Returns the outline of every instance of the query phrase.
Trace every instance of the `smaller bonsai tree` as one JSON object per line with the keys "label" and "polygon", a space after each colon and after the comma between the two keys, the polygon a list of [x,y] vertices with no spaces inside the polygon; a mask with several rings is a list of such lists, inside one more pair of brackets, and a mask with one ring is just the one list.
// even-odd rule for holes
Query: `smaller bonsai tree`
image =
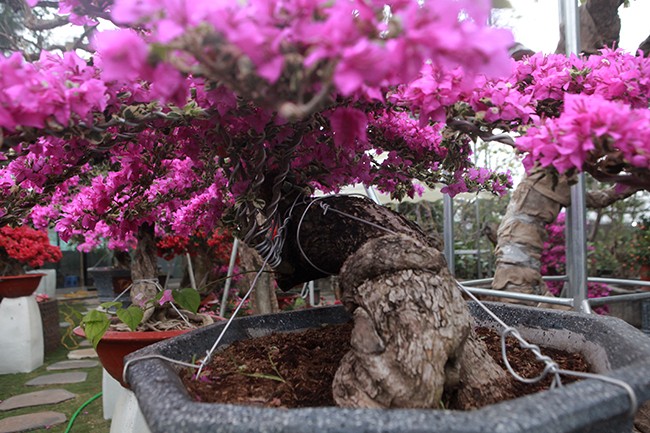
{"label": "smaller bonsai tree", "polygon": [[46,263],[55,263],[61,260],[62,254],[59,247],[51,245],[47,234],[43,231],[36,230],[27,226],[12,227],[8,226],[0,227],[0,275],[4,276],[9,275],[19,275],[25,273],[25,265],[34,268],[38,268],[42,266]]}

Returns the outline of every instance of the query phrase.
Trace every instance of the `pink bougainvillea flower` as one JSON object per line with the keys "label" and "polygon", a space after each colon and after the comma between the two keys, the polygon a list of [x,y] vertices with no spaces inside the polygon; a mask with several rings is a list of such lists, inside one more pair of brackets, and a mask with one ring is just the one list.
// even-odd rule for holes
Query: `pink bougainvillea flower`
{"label": "pink bougainvillea flower", "polygon": [[115,80],[134,80],[148,75],[148,65],[147,61],[148,51],[148,47],[146,43],[134,30],[127,29],[105,31],[97,34],[94,39],[94,45],[101,59],[102,78],[108,81]]}
{"label": "pink bougainvillea flower", "polygon": [[159,305],[163,305],[168,302],[170,303],[174,302],[173,301],[172,291],[168,289],[164,291],[161,297],[158,302],[159,302]]}
{"label": "pink bougainvillea flower", "polygon": [[339,107],[332,112],[329,116],[330,123],[334,137],[334,141],[337,146],[347,146],[356,140],[364,142],[367,140],[367,135],[366,130],[368,123],[367,115],[363,112],[357,109],[344,107]]}

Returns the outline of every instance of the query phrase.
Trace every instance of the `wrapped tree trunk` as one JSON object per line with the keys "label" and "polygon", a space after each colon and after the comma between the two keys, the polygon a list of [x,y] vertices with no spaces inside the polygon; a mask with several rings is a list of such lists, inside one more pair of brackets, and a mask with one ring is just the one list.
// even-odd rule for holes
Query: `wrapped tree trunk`
{"label": "wrapped tree trunk", "polygon": [[340,272],[344,304],[353,315],[355,323],[351,341],[352,349],[344,358],[335,379],[333,392],[337,403],[343,406],[366,407],[438,407],[443,390],[455,394],[461,406],[473,407],[472,399],[485,403],[497,401],[505,387],[505,374],[487,354],[485,347],[473,334],[471,317],[455,281],[448,271],[442,254],[431,246],[429,239],[413,224],[388,209],[356,197],[334,197],[294,207],[283,252],[283,263],[277,268],[279,285],[286,288],[305,281]]}
{"label": "wrapped tree trunk", "polygon": [[496,268],[492,288],[496,290],[502,290],[540,295],[547,294],[546,286],[541,277],[540,270],[541,264],[540,260],[546,233],[545,226],[555,220],[561,209],[569,204],[570,196],[570,188],[566,178],[557,176],[542,168],[536,168],[531,171],[516,188],[497,232],[497,245],[495,250]]}

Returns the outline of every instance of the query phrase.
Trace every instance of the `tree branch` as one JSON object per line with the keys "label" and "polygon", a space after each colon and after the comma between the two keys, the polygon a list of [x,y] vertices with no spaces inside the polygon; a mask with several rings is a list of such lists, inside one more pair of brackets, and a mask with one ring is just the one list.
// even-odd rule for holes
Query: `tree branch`
{"label": "tree branch", "polygon": [[609,206],[617,201],[627,198],[642,190],[640,187],[630,187],[623,191],[617,191],[617,188],[613,187],[606,190],[596,190],[587,192],[586,198],[586,207],[593,209],[601,209]]}
{"label": "tree branch", "polygon": [[47,8],[57,8],[57,10],[60,6],[58,1],[39,1],[36,6],[36,7]]}
{"label": "tree branch", "polygon": [[650,54],[650,34],[640,45],[637,49],[642,51],[644,56],[649,56]]}
{"label": "tree branch", "polygon": [[33,17],[33,15],[29,15],[25,21],[25,27],[29,29],[34,31],[38,31],[51,30],[65,25],[69,23],[69,19],[68,16],[57,16],[54,18],[46,20],[40,20]]}

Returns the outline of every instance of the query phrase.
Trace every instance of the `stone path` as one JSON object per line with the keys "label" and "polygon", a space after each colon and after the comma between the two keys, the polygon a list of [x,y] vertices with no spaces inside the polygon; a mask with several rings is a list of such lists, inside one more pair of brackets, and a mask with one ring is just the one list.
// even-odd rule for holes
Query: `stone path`
{"label": "stone path", "polygon": [[44,375],[35,378],[25,383],[30,386],[38,386],[47,385],[62,384],[79,383],[85,381],[87,377],[87,372],[69,372],[67,373],[59,373]]}
{"label": "stone path", "polygon": [[94,349],[90,348],[86,348],[88,349],[80,349],[71,351],[68,355],[68,359],[75,360],[85,359],[90,358],[97,358],[97,355]]}
{"label": "stone path", "polygon": [[50,371],[65,370],[73,369],[78,368],[91,368],[95,367],[99,365],[99,361],[89,360],[70,360],[68,361],[61,361],[46,367],[46,370]]}
{"label": "stone path", "polygon": [[[67,423],[67,416],[59,412],[43,410],[42,406],[56,404],[76,398],[77,395],[61,388],[50,388],[13,396],[0,402],[0,433],[16,433],[39,429],[48,429],[52,426]],[[26,385],[37,387],[57,384],[62,385],[83,382],[87,377],[87,372],[78,370],[99,367],[99,362],[93,358],[97,357],[94,349],[88,348],[89,344],[85,339],[81,345],[83,349],[71,351],[68,355],[69,360],[57,362],[46,367],[47,372],[53,372],[36,377],[26,383]],[[24,408],[35,408],[33,413],[11,416],[11,411]],[[68,322],[62,322],[61,327],[66,326]]]}
{"label": "stone path", "polygon": [[19,408],[59,403],[76,397],[76,395],[63,389],[47,389],[49,390],[38,391],[19,395],[8,398],[0,403],[0,411],[6,411]]}
{"label": "stone path", "polygon": [[22,415],[7,418],[0,420],[0,433],[16,433],[35,429],[44,428],[64,423],[67,419],[64,414],[57,412],[40,412],[38,413]]}

